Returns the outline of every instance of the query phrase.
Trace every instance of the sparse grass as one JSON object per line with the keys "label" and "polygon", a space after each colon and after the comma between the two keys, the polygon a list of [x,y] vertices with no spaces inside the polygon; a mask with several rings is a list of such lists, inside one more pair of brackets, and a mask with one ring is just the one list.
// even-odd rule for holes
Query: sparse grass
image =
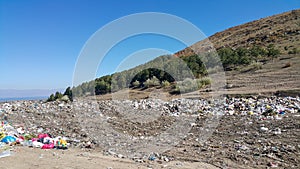
{"label": "sparse grass", "polygon": [[260,62],[254,62],[250,64],[250,65],[243,68],[240,68],[240,72],[242,73],[251,72],[249,71],[254,71],[262,69],[262,63]]}

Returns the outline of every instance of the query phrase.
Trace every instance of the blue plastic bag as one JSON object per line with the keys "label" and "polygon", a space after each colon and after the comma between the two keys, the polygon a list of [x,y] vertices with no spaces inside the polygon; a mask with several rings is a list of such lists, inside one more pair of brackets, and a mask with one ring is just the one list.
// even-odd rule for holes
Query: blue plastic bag
{"label": "blue plastic bag", "polygon": [[11,143],[16,141],[16,138],[12,136],[7,136],[5,137],[0,141],[6,143],[8,143],[6,144]]}

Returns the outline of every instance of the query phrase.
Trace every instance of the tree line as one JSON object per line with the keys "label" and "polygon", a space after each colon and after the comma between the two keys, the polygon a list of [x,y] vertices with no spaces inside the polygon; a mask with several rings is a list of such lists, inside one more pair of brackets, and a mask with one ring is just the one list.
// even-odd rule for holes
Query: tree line
{"label": "tree line", "polygon": [[78,86],[72,88],[68,87],[64,94],[57,93],[50,96],[48,100],[50,101],[58,99],[65,95],[71,98],[74,96],[99,95],[117,91],[126,88],[147,88],[156,86],[165,87],[175,84],[172,91],[173,93],[193,91],[210,84],[210,80],[207,76],[209,70],[214,69],[218,65],[222,65],[226,71],[228,68],[243,65],[248,65],[261,59],[271,58],[272,59],[280,54],[279,49],[275,49],[274,45],[269,45],[267,48],[256,46],[249,48],[244,48],[240,47],[236,49],[227,47],[222,48],[214,52],[205,53],[198,55],[175,57],[171,55],[160,56],[151,61],[131,69],[100,77],[88,82],[85,82]]}

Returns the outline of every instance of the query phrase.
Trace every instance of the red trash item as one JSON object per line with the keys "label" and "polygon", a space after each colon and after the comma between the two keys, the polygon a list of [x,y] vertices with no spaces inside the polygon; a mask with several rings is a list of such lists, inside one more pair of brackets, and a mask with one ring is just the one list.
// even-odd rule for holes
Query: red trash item
{"label": "red trash item", "polygon": [[32,142],[37,141],[39,139],[37,138],[32,138],[32,140],[31,138]]}
{"label": "red trash item", "polygon": [[25,140],[25,137],[23,136],[19,136],[19,139]]}
{"label": "red trash item", "polygon": [[38,137],[38,139],[45,138],[45,137],[49,137],[49,135],[47,134],[39,134]]}
{"label": "red trash item", "polygon": [[54,148],[54,144],[44,144],[42,147],[42,149],[53,149]]}
{"label": "red trash item", "polygon": [[19,136],[16,141],[18,143],[22,142],[26,139],[22,136]]}

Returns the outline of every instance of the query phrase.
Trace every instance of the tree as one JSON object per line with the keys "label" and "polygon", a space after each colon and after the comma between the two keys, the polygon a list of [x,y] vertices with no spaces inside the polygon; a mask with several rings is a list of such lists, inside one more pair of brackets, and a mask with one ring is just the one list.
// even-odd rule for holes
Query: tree
{"label": "tree", "polygon": [[76,86],[78,87],[73,87],[72,92],[72,93],[74,97],[78,97],[83,95],[83,91],[81,86]]}
{"label": "tree", "polygon": [[54,94],[51,94],[49,98],[48,97],[47,102],[50,102],[55,100],[55,98]]}
{"label": "tree", "polygon": [[68,87],[65,91],[63,95],[67,95],[70,101],[73,101],[73,94],[71,88],[72,87]]}
{"label": "tree", "polygon": [[280,51],[277,49],[275,49],[273,44],[270,44],[267,48],[267,52],[269,57],[270,56],[273,58],[280,54]]}
{"label": "tree", "polygon": [[255,57],[258,58],[264,56],[268,55],[267,54],[267,53],[266,49],[263,48],[259,46],[256,46],[252,47],[250,50],[249,48],[250,54],[250,55]]}
{"label": "tree", "polygon": [[62,98],[64,96],[59,92],[58,91],[55,93],[54,100],[56,100]]}
{"label": "tree", "polygon": [[126,79],[125,74],[122,73],[118,76],[117,81],[118,87],[119,89],[123,89],[126,88],[126,81],[127,83]]}
{"label": "tree", "polygon": [[110,84],[106,82],[103,80],[99,81],[101,82],[96,82],[95,93],[97,95],[109,93],[111,89]]}
{"label": "tree", "polygon": [[218,49],[218,53],[220,57],[224,67],[228,67],[229,65],[233,65],[237,63],[238,58],[236,53],[233,49],[226,47],[228,48],[223,48],[219,50]]}
{"label": "tree", "polygon": [[242,57],[248,55],[248,50],[245,48],[240,47],[236,49],[236,52],[238,56]]}

